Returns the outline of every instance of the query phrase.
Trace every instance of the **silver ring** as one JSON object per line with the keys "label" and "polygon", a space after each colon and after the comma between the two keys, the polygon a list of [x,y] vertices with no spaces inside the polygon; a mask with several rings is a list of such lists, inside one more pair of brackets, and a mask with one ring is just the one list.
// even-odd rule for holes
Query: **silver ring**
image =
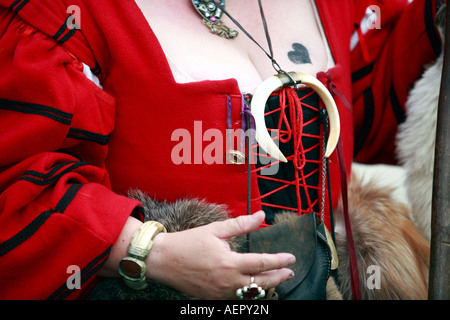
{"label": "silver ring", "polygon": [[241,299],[250,300],[254,300],[263,299],[265,296],[265,290],[258,286],[254,281],[255,280],[253,276],[251,276],[251,282],[249,286],[245,286],[236,290],[236,296]]}

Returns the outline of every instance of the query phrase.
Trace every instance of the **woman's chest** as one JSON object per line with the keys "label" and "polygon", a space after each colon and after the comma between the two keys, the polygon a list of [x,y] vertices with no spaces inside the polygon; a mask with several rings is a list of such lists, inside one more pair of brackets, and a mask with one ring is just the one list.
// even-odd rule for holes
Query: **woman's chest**
{"label": "woman's chest", "polygon": [[[135,0],[159,41],[174,70],[185,75],[185,81],[216,80],[236,78],[241,88],[256,86],[263,80],[275,73],[270,60],[262,50],[252,41],[224,14],[221,19],[225,25],[238,31],[239,35],[233,39],[227,39],[211,33],[209,28],[202,23],[202,17],[195,9],[191,1],[155,1]],[[282,0],[277,2],[271,1],[262,1],[273,50],[273,56],[284,71],[298,71],[315,74],[332,66],[332,60],[314,3],[310,0]],[[270,54],[269,48],[257,0],[245,1],[227,0],[226,8],[230,15]],[[210,1],[198,1],[206,4]]]}

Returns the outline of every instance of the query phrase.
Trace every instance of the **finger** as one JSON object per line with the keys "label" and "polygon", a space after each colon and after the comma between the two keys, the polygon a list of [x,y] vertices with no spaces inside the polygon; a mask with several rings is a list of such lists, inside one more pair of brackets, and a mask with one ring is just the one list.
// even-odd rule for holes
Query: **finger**
{"label": "finger", "polygon": [[263,211],[259,211],[251,215],[245,215],[223,221],[213,223],[208,226],[213,229],[213,233],[220,238],[225,238],[227,239],[236,236],[244,234],[249,233],[258,229],[261,225],[265,219],[265,215]]}
{"label": "finger", "polygon": [[291,265],[295,262],[295,256],[291,254],[287,253],[268,254],[266,253],[258,254],[260,253],[247,253],[245,254],[238,254],[237,262],[239,270],[243,273],[248,274],[258,274],[267,271],[279,269],[284,268]]}

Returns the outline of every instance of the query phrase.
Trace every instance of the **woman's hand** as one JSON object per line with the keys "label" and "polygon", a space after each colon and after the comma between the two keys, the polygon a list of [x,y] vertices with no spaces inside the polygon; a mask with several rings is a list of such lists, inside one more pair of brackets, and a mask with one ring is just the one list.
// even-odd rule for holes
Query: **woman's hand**
{"label": "woman's hand", "polygon": [[293,271],[285,267],[294,263],[296,258],[292,255],[287,253],[271,254],[237,253],[231,250],[227,240],[232,237],[252,232],[258,228],[264,220],[264,212],[258,212],[250,216],[241,216],[237,218],[219,222],[215,222],[205,226],[174,233],[159,234],[155,237],[152,249],[146,261],[148,278],[176,289],[191,296],[207,299],[229,299],[236,298],[235,292],[239,288],[249,285],[251,274],[255,279],[255,283],[264,289],[272,288],[293,277]]}

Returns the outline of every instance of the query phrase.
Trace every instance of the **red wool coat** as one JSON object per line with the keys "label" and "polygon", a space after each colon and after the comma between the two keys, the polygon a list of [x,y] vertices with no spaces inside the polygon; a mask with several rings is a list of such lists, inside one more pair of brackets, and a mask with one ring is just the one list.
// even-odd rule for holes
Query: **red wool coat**
{"label": "red wool coat", "polygon": [[[122,195],[130,188],[139,188],[161,199],[173,200],[185,196],[198,196],[212,202],[227,203],[235,215],[244,214],[246,206],[246,166],[209,164],[175,165],[171,159],[171,151],[176,143],[170,139],[175,129],[184,128],[193,132],[194,121],[202,121],[203,132],[212,127],[225,132],[227,95],[231,98],[233,122],[239,125],[241,108],[240,91],[234,79],[180,84],[175,82],[161,47],[134,1],[72,0],[70,4],[80,7],[81,29],[66,27],[71,16],[67,12],[68,2],[60,0],[0,0],[0,299],[73,299],[82,296],[106,259],[128,216],[139,213],[139,203]],[[440,50],[440,42],[433,24],[435,0],[416,0],[407,8],[407,0],[375,1],[381,11],[381,28],[358,32],[369,1],[316,1],[336,65],[330,72],[332,83],[324,82],[340,91],[335,96],[341,117],[342,141],[348,174],[354,159],[365,162],[394,162],[393,139],[397,125],[404,117],[404,104],[409,88],[420,75],[424,64],[434,59]],[[333,207],[337,204],[341,187],[335,152],[330,163]],[[74,264],[81,270],[81,289],[66,285]],[[82,73],[82,61],[100,78],[103,91]],[[350,51],[350,38],[359,33],[359,43]],[[254,175],[252,199],[259,198]],[[252,204],[254,212],[262,206],[256,199]],[[352,111],[345,106],[344,99],[350,102]]]}

